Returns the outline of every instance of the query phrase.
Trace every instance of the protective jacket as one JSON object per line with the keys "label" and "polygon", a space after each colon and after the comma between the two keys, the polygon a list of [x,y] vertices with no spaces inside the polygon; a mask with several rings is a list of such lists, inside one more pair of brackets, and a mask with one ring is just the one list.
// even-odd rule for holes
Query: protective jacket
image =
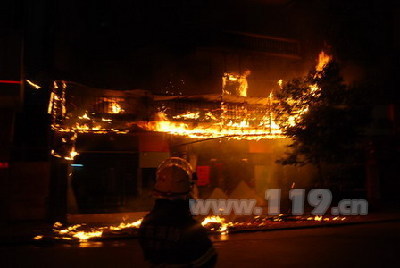
{"label": "protective jacket", "polygon": [[211,241],[208,237],[207,232],[198,222],[194,220],[189,210],[188,200],[176,199],[157,199],[154,207],[150,213],[146,215],[139,229],[139,239],[146,259],[155,267],[212,267],[215,265],[217,256]]}

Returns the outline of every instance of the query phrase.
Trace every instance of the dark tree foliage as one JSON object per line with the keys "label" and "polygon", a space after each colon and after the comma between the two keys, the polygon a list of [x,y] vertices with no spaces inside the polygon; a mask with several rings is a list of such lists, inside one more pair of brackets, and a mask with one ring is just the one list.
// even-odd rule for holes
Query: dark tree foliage
{"label": "dark tree foliage", "polygon": [[[369,113],[366,105],[362,105],[359,100],[362,95],[361,88],[346,86],[341,78],[338,65],[335,61],[331,61],[321,72],[312,71],[305,77],[287,82],[277,96],[279,103],[276,107],[278,114],[277,118],[286,135],[294,140],[287,153],[278,163],[285,164],[303,165],[309,163],[320,167],[322,163],[345,163],[349,164],[356,163],[361,163],[364,155],[362,148],[364,127],[368,123]],[[294,116],[307,106],[308,110],[296,118],[296,125],[288,124],[290,117]]]}

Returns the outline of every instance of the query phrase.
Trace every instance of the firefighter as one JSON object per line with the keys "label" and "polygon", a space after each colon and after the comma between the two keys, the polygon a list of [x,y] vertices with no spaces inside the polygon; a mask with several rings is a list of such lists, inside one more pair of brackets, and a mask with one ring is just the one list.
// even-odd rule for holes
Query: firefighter
{"label": "firefighter", "polygon": [[192,170],[188,162],[181,158],[175,157],[171,157],[163,162],[159,167],[156,174],[156,182],[154,188],[154,195],[156,199],[154,207],[145,217],[140,227],[139,232],[140,243],[144,253],[145,259],[149,261],[153,267],[213,267],[216,262],[217,256],[211,241],[208,237],[207,232],[193,217],[190,212],[189,205],[189,200],[193,188],[192,177]]}

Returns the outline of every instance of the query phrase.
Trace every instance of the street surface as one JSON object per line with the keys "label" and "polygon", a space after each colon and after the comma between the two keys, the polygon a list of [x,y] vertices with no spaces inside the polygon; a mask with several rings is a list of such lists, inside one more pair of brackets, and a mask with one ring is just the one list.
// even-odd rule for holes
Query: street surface
{"label": "street surface", "polygon": [[[232,234],[224,240],[215,239],[214,244],[219,254],[218,267],[287,267],[291,266],[300,267],[359,267],[363,266],[372,267],[385,266],[400,267],[400,222],[385,222],[332,227],[317,228],[296,230],[289,230]],[[146,267],[138,241],[133,239],[102,242],[91,242],[80,246],[72,245],[42,246],[18,246],[0,247],[1,256],[0,267],[99,267]]]}

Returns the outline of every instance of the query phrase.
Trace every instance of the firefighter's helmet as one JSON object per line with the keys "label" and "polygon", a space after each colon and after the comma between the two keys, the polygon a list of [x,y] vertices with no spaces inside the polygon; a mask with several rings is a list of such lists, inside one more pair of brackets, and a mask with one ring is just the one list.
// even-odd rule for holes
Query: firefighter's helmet
{"label": "firefighter's helmet", "polygon": [[186,198],[190,195],[192,188],[192,169],[189,163],[185,160],[181,158],[177,157],[172,157],[167,159],[161,163],[157,170],[156,177],[156,181],[154,189],[154,193],[155,197],[160,198],[177,199],[182,198]]}

